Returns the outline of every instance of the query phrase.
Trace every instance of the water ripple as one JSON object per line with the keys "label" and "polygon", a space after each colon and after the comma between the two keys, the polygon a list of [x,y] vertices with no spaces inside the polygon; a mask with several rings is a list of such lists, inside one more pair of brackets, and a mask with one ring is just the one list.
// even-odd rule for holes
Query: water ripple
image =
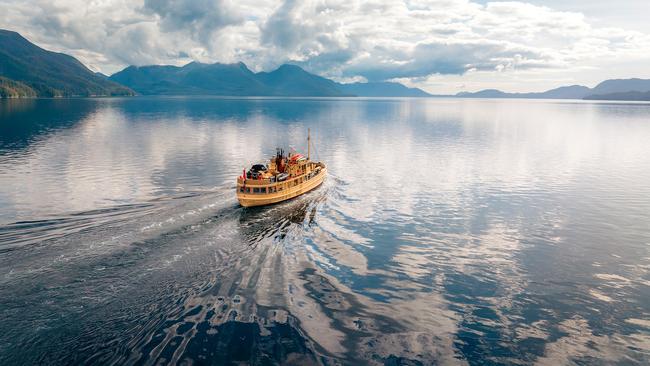
{"label": "water ripple", "polygon": [[[0,355],[0,364],[325,364],[442,364],[649,364],[650,270],[650,164],[648,107],[525,101],[273,99],[223,100],[216,98],[135,98],[69,102],[36,101],[7,114],[28,124],[0,136]],[[275,143],[300,147],[308,126],[331,175],[319,189],[289,202],[262,208],[241,208],[235,201],[233,179],[245,166],[266,156]],[[50,126],[31,123],[55,108]]]}

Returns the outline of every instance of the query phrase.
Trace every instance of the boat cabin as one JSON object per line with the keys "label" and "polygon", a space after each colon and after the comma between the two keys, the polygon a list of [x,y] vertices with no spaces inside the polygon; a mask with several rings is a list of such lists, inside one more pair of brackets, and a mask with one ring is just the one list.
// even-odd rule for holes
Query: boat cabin
{"label": "boat cabin", "polygon": [[309,159],[310,145],[310,139],[308,134],[308,153],[306,157],[298,153],[291,153],[285,155],[284,150],[277,148],[275,156],[271,158],[268,164],[261,163],[252,165],[250,169],[244,169],[243,174],[237,178],[237,196],[240,203],[243,207],[257,206],[275,203],[296,197],[317,187],[322,183],[326,174],[325,164],[318,162],[314,162]]}

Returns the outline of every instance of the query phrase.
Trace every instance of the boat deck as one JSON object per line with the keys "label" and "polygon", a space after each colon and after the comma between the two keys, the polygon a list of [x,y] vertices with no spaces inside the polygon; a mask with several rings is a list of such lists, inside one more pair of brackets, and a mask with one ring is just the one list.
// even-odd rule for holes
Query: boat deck
{"label": "boat deck", "polygon": [[268,178],[262,179],[244,179],[240,176],[237,180],[237,196],[239,201],[242,206],[247,207],[265,205],[284,201],[308,192],[321,185],[326,175],[327,170],[324,164],[320,163],[312,163],[315,169],[307,173],[278,182]]}

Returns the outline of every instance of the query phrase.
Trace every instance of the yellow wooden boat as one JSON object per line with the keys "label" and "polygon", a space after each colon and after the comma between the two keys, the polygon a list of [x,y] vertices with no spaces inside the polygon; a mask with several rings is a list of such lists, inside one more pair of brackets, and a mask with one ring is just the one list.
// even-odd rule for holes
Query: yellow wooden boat
{"label": "yellow wooden boat", "polygon": [[247,172],[244,168],[243,174],[237,178],[237,197],[241,205],[245,207],[259,206],[273,204],[291,199],[313,190],[322,184],[327,172],[326,166],[321,162],[314,162],[310,160],[311,140],[308,132],[308,152],[306,157],[296,152],[289,153],[286,157],[283,150],[277,149],[276,155],[270,159],[270,164],[255,164]]}

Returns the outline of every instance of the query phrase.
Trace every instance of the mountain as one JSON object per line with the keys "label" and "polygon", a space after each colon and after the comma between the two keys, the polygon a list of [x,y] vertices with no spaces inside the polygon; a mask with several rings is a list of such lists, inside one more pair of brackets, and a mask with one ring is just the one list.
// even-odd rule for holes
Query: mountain
{"label": "mountain", "polygon": [[393,97],[428,97],[432,95],[418,88],[409,88],[399,83],[389,82],[370,82],[366,83],[361,83],[339,84],[338,85],[341,90],[347,94],[362,97],[384,97],[388,96]]}
{"label": "mountain", "polygon": [[493,89],[488,89],[476,92],[462,92],[455,95],[456,97],[471,98],[518,98],[551,99],[574,99],[607,100],[612,97],[612,100],[647,100],[646,92],[650,92],[650,80],[633,78],[635,79],[616,79],[603,81],[594,88],[579,85],[567,86],[549,90],[544,92],[524,93],[508,93]]}
{"label": "mountain", "polygon": [[632,91],[627,92],[622,92],[606,94],[601,94],[591,95],[584,98],[584,99],[589,100],[601,100],[624,101],[650,101],[650,91],[644,92]]}
{"label": "mountain", "polygon": [[236,95],[240,96],[263,95],[269,95],[269,89],[257,79],[256,74],[249,70],[243,63],[233,64],[205,64],[193,62],[182,67],[163,65],[144,66],[142,67],[130,66],[119,72],[110,76],[109,79],[129,87],[141,94],[148,95]]}
{"label": "mountain", "polygon": [[205,64],[193,62],[181,67],[171,66],[145,66],[141,67],[131,66],[113,75],[109,79],[127,86],[142,94],[149,95],[211,95],[234,96],[345,96],[336,83],[328,79],[309,73],[296,65],[284,65],[271,72],[253,73],[244,63],[230,64]]}
{"label": "mountain", "polygon": [[253,73],[244,63],[228,64],[205,64],[193,62],[181,67],[161,65],[143,66],[130,66],[112,75],[108,79],[127,86],[143,95],[210,95],[233,96],[302,96],[325,97],[357,96],[368,97],[426,97],[431,95],[418,88],[409,88],[399,83],[385,82],[341,84],[320,76],[308,72],[296,65],[285,64],[270,72]]}
{"label": "mountain", "polygon": [[[232,96],[302,96],[325,97],[355,96],[370,97],[434,97],[419,88],[409,88],[399,83],[381,82],[341,84],[306,71],[298,66],[285,64],[270,72],[253,72],[244,63],[226,64],[207,64],[193,62],[181,67],[164,65],[130,66],[108,77],[100,72],[94,73],[72,56],[45,50],[33,44],[16,32],[0,29],[0,98],[31,97],[108,96],[132,95],[136,92],[147,95],[209,95]],[[542,92],[528,93],[508,93],[494,89],[458,93],[454,97],[473,98],[527,98],[550,99],[631,100],[649,100],[650,80],[634,78],[607,80],[592,88],[578,85],[566,86]]]}
{"label": "mountain", "polygon": [[493,89],[486,89],[476,92],[461,92],[456,94],[455,97],[470,98],[509,98],[519,94],[507,93],[503,92],[499,90]]}
{"label": "mountain", "polygon": [[133,91],[123,86],[102,78],[98,76],[73,57],[65,54],[48,51],[33,44],[16,32],[0,29],[0,93],[0,97],[34,97],[103,96],[126,95],[134,95]]}
{"label": "mountain", "polygon": [[298,66],[284,64],[277,69],[269,73],[263,72],[258,73],[259,80],[271,89],[271,95],[290,96],[349,96],[339,88],[338,84],[330,80],[307,72]]}
{"label": "mountain", "polygon": [[553,89],[540,93],[530,93],[524,94],[529,98],[552,99],[581,99],[590,94],[591,89],[585,86],[577,85],[572,85]]}
{"label": "mountain", "polygon": [[506,98],[549,99],[582,99],[590,94],[592,89],[584,86],[576,85],[571,86],[567,86],[549,90],[544,92],[520,93],[508,93],[493,89],[488,89],[473,93],[465,92],[456,94],[457,97],[472,98]]}
{"label": "mountain", "polygon": [[650,80],[644,79],[632,78],[634,79],[617,79],[607,80],[602,82],[592,89],[591,95],[603,95],[616,93],[639,92],[645,92],[650,91]]}

